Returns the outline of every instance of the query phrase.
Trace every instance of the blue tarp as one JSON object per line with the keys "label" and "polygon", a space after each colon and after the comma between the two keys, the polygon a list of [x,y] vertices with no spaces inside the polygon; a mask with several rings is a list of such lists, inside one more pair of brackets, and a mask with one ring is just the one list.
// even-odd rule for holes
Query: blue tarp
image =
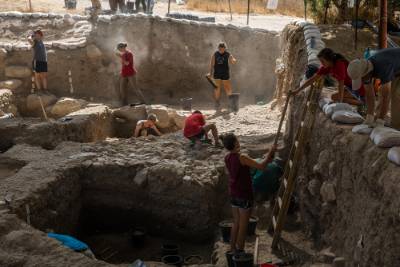
{"label": "blue tarp", "polygon": [[53,238],[59,241],[65,246],[75,251],[83,251],[88,249],[88,245],[80,241],[73,237],[66,235],[51,233],[47,233],[48,237]]}

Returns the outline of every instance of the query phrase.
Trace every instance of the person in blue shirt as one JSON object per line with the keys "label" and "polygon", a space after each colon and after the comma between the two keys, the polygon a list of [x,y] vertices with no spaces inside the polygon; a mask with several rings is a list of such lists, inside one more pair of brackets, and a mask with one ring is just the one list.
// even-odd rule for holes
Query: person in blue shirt
{"label": "person in blue shirt", "polygon": [[[376,53],[367,59],[357,59],[352,61],[348,66],[347,72],[352,80],[352,86],[353,90],[358,90],[363,83],[366,90],[367,116],[364,123],[370,127],[383,126],[385,122],[384,119],[388,112],[391,101],[391,125],[393,128],[400,129],[400,48],[389,48],[377,51]],[[377,118],[375,123],[375,96],[373,83],[373,79],[379,79],[381,84],[380,89],[381,98],[379,111],[376,115]]]}

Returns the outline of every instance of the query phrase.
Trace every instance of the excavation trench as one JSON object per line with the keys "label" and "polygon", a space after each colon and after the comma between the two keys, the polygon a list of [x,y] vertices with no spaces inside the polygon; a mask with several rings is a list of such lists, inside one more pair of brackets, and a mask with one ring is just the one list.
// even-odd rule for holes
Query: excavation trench
{"label": "excavation trench", "polygon": [[[149,261],[161,261],[162,253],[161,247],[165,244],[176,244],[179,248],[179,253],[183,258],[193,255],[199,255],[203,263],[210,263],[217,236],[218,221],[222,219],[221,200],[217,197],[226,185],[222,185],[222,180],[212,187],[205,185],[193,185],[174,174],[174,166],[162,166],[156,165],[146,169],[142,163],[131,164],[127,166],[121,166],[118,161],[114,164],[94,164],[88,167],[82,167],[65,170],[58,181],[51,184],[36,202],[30,202],[31,220],[33,226],[45,232],[51,230],[57,233],[70,234],[87,243],[97,258],[113,264],[131,263],[138,259]],[[144,242],[140,241],[134,241],[132,237],[135,231],[142,231],[146,233]],[[22,207],[21,214],[22,219],[26,220],[26,213]],[[223,171],[218,177],[223,177]]]}

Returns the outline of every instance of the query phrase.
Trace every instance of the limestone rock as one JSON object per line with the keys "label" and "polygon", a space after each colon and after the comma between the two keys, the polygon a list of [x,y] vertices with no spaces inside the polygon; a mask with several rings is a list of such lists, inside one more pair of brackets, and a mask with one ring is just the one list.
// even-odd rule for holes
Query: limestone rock
{"label": "limestone rock", "polygon": [[345,258],[341,257],[336,257],[333,261],[333,266],[336,267],[345,267],[346,263]]}
{"label": "limestone rock", "polygon": [[11,89],[9,90],[14,90],[21,86],[23,82],[17,79],[9,79],[11,80],[1,81],[0,84],[0,88]]}
{"label": "limestone rock", "polygon": [[183,129],[185,124],[186,116],[183,114],[177,112],[177,111],[174,110],[170,112],[169,115],[172,121],[179,129]]}
{"label": "limestone rock", "polygon": [[146,108],[144,105],[134,106],[132,107],[128,105],[129,106],[124,106],[120,108],[113,111],[113,116],[115,117],[124,119],[133,122],[140,120],[146,119],[147,117],[147,113]]}
{"label": "limestone rock", "polygon": [[140,186],[144,185],[147,181],[147,175],[148,171],[147,169],[143,169],[137,173],[134,179],[134,182],[139,186]]}
{"label": "limestone rock", "polygon": [[321,182],[317,179],[312,179],[308,184],[307,188],[311,195],[315,196],[314,197],[318,196],[320,192]]}
{"label": "limestone rock", "polygon": [[13,104],[13,100],[14,100],[12,91],[8,89],[0,89],[0,110],[4,113],[11,113],[15,116],[19,115],[18,114],[18,111],[16,106]]}
{"label": "limestone rock", "polygon": [[156,115],[158,120],[157,123],[157,127],[163,129],[163,128],[167,128],[171,126],[170,124],[170,120],[169,113],[167,107],[166,107],[162,105],[152,105],[147,109],[148,114],[152,113]]}
{"label": "limestone rock", "polygon": [[88,58],[91,59],[96,59],[101,58],[103,54],[102,53],[98,47],[92,44],[86,47],[86,53]]}
{"label": "limestone rock", "polygon": [[87,102],[81,99],[76,99],[65,97],[60,99],[52,106],[51,111],[51,115],[57,118],[62,117],[68,114],[76,111],[81,109],[87,105]]}
{"label": "limestone rock", "polygon": [[26,101],[28,111],[34,112],[36,114],[41,114],[42,111],[40,102],[39,98],[39,96],[41,100],[44,108],[45,108],[57,102],[57,98],[53,95],[49,94],[29,94]]}
{"label": "limestone rock", "polygon": [[321,185],[320,192],[322,198],[324,202],[331,202],[336,200],[336,198],[335,187],[333,183],[326,181]]}
{"label": "limestone rock", "polygon": [[0,48],[0,60],[3,60],[7,55],[7,50],[3,48]]}
{"label": "limestone rock", "polygon": [[26,78],[31,76],[32,74],[32,72],[30,68],[23,66],[9,66],[5,68],[5,74],[7,77],[20,78]]}

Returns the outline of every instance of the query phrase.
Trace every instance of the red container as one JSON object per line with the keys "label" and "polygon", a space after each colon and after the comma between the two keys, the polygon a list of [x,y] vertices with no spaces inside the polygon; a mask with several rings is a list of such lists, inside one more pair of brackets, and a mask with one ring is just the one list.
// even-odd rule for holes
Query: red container
{"label": "red container", "polygon": [[261,264],[260,267],[277,267],[277,266],[272,264],[264,263],[265,264]]}

